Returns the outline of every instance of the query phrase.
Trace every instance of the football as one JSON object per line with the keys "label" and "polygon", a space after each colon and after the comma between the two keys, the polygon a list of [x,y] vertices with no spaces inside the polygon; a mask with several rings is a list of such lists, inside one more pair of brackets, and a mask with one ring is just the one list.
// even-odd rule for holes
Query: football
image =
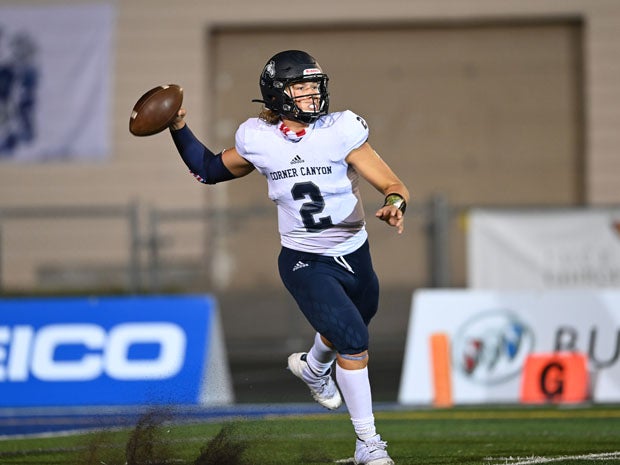
{"label": "football", "polygon": [[167,84],[158,86],[148,91],[139,98],[132,110],[129,122],[129,129],[132,134],[136,136],[148,136],[156,134],[164,130],[172,123],[181,107],[183,99],[183,88],[176,84]]}

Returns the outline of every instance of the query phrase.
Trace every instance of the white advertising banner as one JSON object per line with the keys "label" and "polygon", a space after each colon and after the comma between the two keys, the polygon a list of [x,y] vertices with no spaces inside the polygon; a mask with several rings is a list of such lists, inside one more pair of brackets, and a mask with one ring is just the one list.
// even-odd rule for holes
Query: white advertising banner
{"label": "white advertising banner", "polygon": [[414,293],[409,324],[399,396],[399,403],[417,405],[433,405],[437,396],[437,360],[433,358],[431,344],[434,336],[444,335],[448,347],[447,374],[446,378],[452,404],[517,403],[520,399],[524,364],[529,354],[566,353],[580,353],[587,356],[591,400],[602,403],[620,401],[620,290],[580,291],[561,290],[541,291],[421,290]]}
{"label": "white advertising banner", "polygon": [[114,10],[110,3],[77,5],[0,6],[0,162],[35,162],[65,160],[100,160],[108,156],[110,151],[110,137],[109,133],[111,77],[113,73],[111,55],[114,20]]}
{"label": "white advertising banner", "polygon": [[616,208],[526,210],[474,210],[470,213],[469,222],[467,251],[468,273],[468,287],[476,289],[527,289],[620,288],[620,207]]}

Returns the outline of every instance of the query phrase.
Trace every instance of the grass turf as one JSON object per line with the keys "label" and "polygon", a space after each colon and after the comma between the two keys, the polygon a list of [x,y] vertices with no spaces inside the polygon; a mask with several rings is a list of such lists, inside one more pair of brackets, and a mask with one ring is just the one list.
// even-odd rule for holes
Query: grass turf
{"label": "grass turf", "polygon": [[[325,465],[352,456],[355,439],[347,414],[333,413],[313,416],[255,419],[240,419],[223,423],[188,424],[155,414],[145,415],[132,429],[42,438],[7,439],[0,441],[0,464],[126,465],[167,464],[221,465]],[[424,464],[529,465],[544,463],[580,465],[620,464],[620,406],[599,406],[595,407],[532,407],[460,408],[437,410],[376,412],[378,430],[389,443],[389,452],[397,465]]]}

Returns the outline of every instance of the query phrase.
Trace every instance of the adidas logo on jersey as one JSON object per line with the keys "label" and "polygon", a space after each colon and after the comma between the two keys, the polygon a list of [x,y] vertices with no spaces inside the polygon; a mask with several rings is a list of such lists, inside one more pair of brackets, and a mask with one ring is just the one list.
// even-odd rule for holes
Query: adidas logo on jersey
{"label": "adidas logo on jersey", "polygon": [[310,265],[301,261],[298,261],[294,266],[292,270],[293,272],[305,267],[307,267]]}
{"label": "adidas logo on jersey", "polygon": [[295,157],[291,160],[290,164],[293,164],[304,163],[304,161],[299,155],[295,155]]}

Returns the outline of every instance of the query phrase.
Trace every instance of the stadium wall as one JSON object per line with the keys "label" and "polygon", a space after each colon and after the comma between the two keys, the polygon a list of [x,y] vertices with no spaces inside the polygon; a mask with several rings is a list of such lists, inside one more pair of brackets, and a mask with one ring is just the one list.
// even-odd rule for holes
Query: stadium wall
{"label": "stadium wall", "polygon": [[[344,25],[374,28],[405,24],[413,26],[492,23],[531,22],[564,19],[581,22],[583,37],[583,155],[584,187],[580,200],[588,206],[620,202],[617,180],[620,174],[620,160],[616,154],[620,141],[620,46],[620,4],[613,0],[515,0],[500,2],[465,0],[459,2],[420,0],[410,2],[390,1],[378,3],[370,1],[315,2],[312,9],[303,15],[274,1],[257,2],[191,1],[176,5],[158,0],[111,1],[116,10],[115,55],[111,72],[113,76],[113,154],[108,162],[93,164],[74,163],[28,164],[3,164],[0,173],[0,208],[29,206],[125,204],[137,200],[145,205],[156,205],[164,208],[201,207],[218,203],[225,195],[209,193],[200,184],[189,181],[186,171],[180,165],[170,139],[164,135],[143,139],[135,139],[127,131],[128,116],[133,102],[147,87],[164,82],[181,82],[187,95],[191,95],[191,124],[210,141],[233,129],[218,125],[214,103],[223,83],[215,81],[213,68],[216,64],[211,39],[215,32],[229,29],[276,28],[311,31],[316,24],[337,30]],[[54,232],[59,242],[48,243],[42,242],[28,248],[32,256],[39,256],[51,248],[72,250],[71,236],[60,230]],[[10,268],[17,284],[36,285],[32,263],[26,268]],[[201,251],[181,240],[174,252],[179,257],[194,256]],[[378,257],[376,265],[392,279],[403,275],[403,268],[395,269]],[[106,247],[93,261],[100,262],[110,258],[112,247]],[[29,0],[18,5],[50,5],[48,1]],[[196,228],[187,226],[181,230],[180,235],[192,236]],[[406,175],[416,193],[415,180],[425,174]],[[16,5],[14,1],[0,0],[0,6]],[[96,231],[100,226],[87,224],[87,230]],[[72,0],[62,4],[81,4],[87,2]],[[256,282],[254,275],[245,281],[249,285]],[[425,266],[418,257],[416,268]],[[267,235],[272,244],[278,240]],[[255,81],[255,72],[247,78]]]}

